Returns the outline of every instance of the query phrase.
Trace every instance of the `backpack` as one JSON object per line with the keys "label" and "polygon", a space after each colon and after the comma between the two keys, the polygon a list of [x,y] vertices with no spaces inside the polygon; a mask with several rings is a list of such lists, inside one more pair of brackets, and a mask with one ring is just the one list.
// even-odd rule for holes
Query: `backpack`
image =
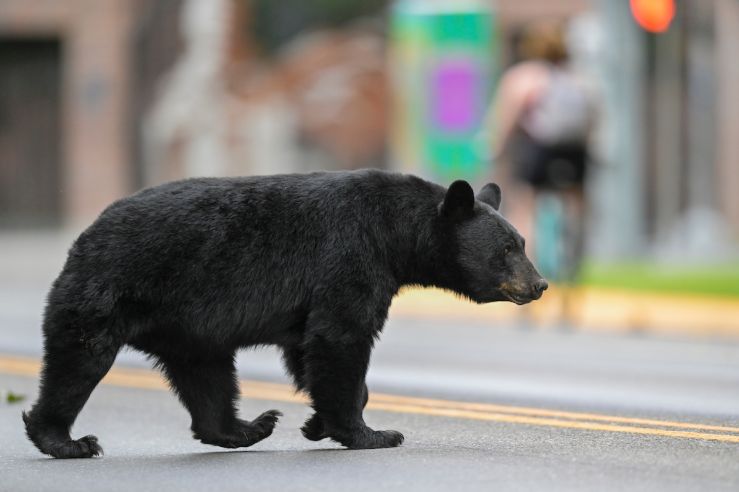
{"label": "backpack", "polygon": [[533,139],[542,145],[553,146],[565,144],[585,144],[587,139],[591,123],[591,110],[590,103],[587,93],[578,82],[573,74],[559,67],[552,67],[550,71],[550,78],[546,88],[530,105],[520,123],[523,130]]}

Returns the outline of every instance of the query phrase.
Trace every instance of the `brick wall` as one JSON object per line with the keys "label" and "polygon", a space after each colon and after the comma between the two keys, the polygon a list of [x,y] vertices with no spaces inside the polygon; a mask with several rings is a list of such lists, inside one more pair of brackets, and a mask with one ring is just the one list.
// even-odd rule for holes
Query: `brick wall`
{"label": "brick wall", "polygon": [[128,80],[128,45],[134,11],[139,2],[128,0],[0,0],[0,36],[5,38],[54,37],[61,40],[63,49],[62,118],[61,138],[62,158],[61,189],[64,224],[71,227],[91,221],[108,203],[130,192],[130,168],[126,129],[126,112]]}

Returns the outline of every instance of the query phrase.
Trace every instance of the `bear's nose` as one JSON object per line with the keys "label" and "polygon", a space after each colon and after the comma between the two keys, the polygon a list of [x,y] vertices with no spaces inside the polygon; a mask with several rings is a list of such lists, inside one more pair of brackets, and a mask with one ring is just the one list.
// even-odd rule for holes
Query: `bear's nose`
{"label": "bear's nose", "polygon": [[534,292],[537,296],[541,296],[544,290],[545,291],[548,287],[548,282],[544,279],[543,278],[536,281],[533,286]]}

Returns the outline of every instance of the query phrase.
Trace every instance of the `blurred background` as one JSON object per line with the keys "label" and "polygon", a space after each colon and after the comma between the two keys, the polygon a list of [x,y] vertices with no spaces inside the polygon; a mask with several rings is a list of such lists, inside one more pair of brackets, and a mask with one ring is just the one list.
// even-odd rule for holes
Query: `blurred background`
{"label": "blurred background", "polygon": [[[399,489],[616,490],[738,490],[739,378],[739,0],[0,0],[0,442],[0,475],[6,490],[88,489],[134,490],[182,490],[258,483],[263,490],[295,490],[298,484],[344,484],[355,490]],[[41,323],[46,293],[62,267],[71,241],[111,202],[146,187],[181,178],[351,169],[373,167],[417,174],[444,185],[465,178],[478,188],[493,179],[503,185],[503,213],[526,235],[529,253],[553,285],[539,301],[524,307],[506,303],[478,306],[438,290],[408,289],[396,297],[367,377],[372,399],[367,415],[369,425],[408,432],[405,446],[388,453],[284,453],[335,445],[306,442],[298,430],[310,409],[279,401],[286,414],[265,453],[208,453],[186,433],[189,417],[172,395],[141,387],[100,386],[83,412],[74,434],[98,430],[110,454],[92,467],[74,462],[49,468],[24,437],[19,412],[33,402],[42,347]],[[259,380],[292,395],[274,347],[239,353],[239,377]],[[426,410],[378,411],[377,392],[442,399]],[[246,382],[242,411],[248,417],[273,406],[276,390],[259,393],[260,385]],[[114,370],[132,366],[140,378],[151,365],[140,353],[122,352]],[[450,400],[490,404],[485,413],[448,411]],[[523,172],[527,165],[545,162],[546,176]]]}
{"label": "blurred background", "polygon": [[[444,185],[462,177],[480,186],[496,177],[506,160],[495,149],[495,96],[508,69],[521,61],[528,30],[541,21],[558,23],[568,54],[567,64],[586,86],[597,115],[589,136],[589,164],[584,186],[584,264],[577,277],[581,296],[569,316],[576,324],[647,325],[739,332],[739,73],[735,60],[739,39],[739,0],[374,0],[354,1],[338,0],[0,0],[0,237],[6,280],[27,278],[33,269],[58,268],[69,241],[112,201],[144,187],[191,176],[225,176],[375,167],[419,174]],[[439,304],[433,294],[418,295],[406,309]],[[504,186],[504,204],[517,203],[517,188]],[[531,316],[558,309],[542,303]]]}

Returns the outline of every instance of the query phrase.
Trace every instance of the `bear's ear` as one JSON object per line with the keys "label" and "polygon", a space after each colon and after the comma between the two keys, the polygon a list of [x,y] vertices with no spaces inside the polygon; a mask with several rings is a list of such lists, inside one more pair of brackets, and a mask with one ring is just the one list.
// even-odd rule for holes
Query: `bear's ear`
{"label": "bear's ear", "polygon": [[502,196],[500,187],[494,183],[487,183],[477,195],[477,199],[491,206],[496,210],[498,210],[500,205]]}
{"label": "bear's ear", "polygon": [[451,184],[447,191],[443,202],[440,209],[442,214],[448,216],[460,213],[468,213],[472,211],[475,200],[474,192],[469,183],[463,180],[457,180]]}

